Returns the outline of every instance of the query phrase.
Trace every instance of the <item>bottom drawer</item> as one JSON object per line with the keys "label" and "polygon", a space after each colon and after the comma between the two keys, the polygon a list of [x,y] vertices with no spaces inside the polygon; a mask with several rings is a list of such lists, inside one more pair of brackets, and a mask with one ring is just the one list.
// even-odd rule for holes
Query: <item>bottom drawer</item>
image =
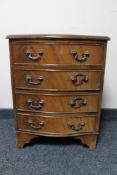
{"label": "bottom drawer", "polygon": [[96,116],[94,115],[86,116],[88,115],[80,116],[75,115],[59,116],[43,116],[35,115],[21,114],[17,114],[17,122],[16,120],[17,125],[17,129],[20,130],[35,132],[36,132],[42,135],[51,135],[55,136],[70,135],[77,133],[88,132],[95,132],[96,130]]}

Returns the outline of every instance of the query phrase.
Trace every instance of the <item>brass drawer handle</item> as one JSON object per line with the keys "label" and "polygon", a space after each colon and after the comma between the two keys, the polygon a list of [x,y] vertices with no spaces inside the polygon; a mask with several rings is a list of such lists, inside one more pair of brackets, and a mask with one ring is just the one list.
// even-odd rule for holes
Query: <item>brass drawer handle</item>
{"label": "brass drawer handle", "polygon": [[29,85],[30,84],[37,85],[41,84],[44,79],[44,77],[42,76],[40,76],[36,79],[38,80],[32,81],[32,79],[31,75],[27,75],[26,78],[26,79]]}
{"label": "brass drawer handle", "polygon": [[72,50],[70,53],[71,56],[77,61],[81,62],[85,62],[90,55],[90,52],[88,51],[83,51],[85,52],[81,55],[83,56],[78,56],[80,55],[76,52],[78,51]]}
{"label": "brass drawer handle", "polygon": [[79,98],[81,97],[77,97],[74,99],[70,100],[69,105],[74,108],[81,108],[79,107],[83,106],[87,104],[87,100],[85,99]]}
{"label": "brass drawer handle", "polygon": [[[88,82],[88,76],[82,73],[77,73],[77,74],[70,77],[70,81],[74,84],[79,85],[83,84],[84,81],[85,83]],[[81,77],[80,79],[78,78]],[[82,78],[82,79],[81,80],[81,78]]]}
{"label": "brass drawer handle", "polygon": [[85,125],[84,121],[81,121],[79,125],[77,126],[76,126],[72,123],[68,123],[68,127],[73,130],[75,131],[79,131],[82,130]]}
{"label": "brass drawer handle", "polygon": [[28,99],[27,102],[30,107],[36,110],[41,109],[42,109],[43,105],[44,107],[45,101],[44,100],[40,100],[38,104],[38,105],[33,104],[33,103],[32,99]]}
{"label": "brass drawer handle", "polygon": [[26,55],[30,60],[35,61],[42,57],[44,54],[44,50],[40,50],[37,54],[37,56],[32,56],[32,52],[29,50],[27,50],[26,53]]}
{"label": "brass drawer handle", "polygon": [[42,129],[44,126],[44,121],[40,121],[38,124],[38,126],[35,125],[31,119],[30,119],[26,122],[31,128],[36,129]]}

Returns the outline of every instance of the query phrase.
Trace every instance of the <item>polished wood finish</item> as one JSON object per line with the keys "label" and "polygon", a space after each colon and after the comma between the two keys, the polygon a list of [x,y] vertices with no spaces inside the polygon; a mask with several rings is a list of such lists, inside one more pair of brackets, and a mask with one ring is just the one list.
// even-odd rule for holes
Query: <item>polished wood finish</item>
{"label": "polished wood finish", "polygon": [[[14,63],[21,64],[21,63],[26,64],[40,64],[38,65],[45,64],[52,64],[71,65],[100,65],[104,63],[103,56],[103,48],[101,45],[87,44],[79,44],[75,42],[75,43],[68,45],[70,44],[66,44],[52,43],[50,41],[50,44],[46,43],[48,44],[43,43],[39,44],[18,44],[14,46],[13,47],[14,52],[13,53]],[[87,58],[87,60],[82,62],[75,60],[73,56],[72,57],[70,53],[74,50],[78,53],[78,55],[81,57],[85,51],[89,51],[90,53],[90,54]],[[42,50],[44,50],[44,54],[41,57],[34,61],[28,58],[27,54],[25,53],[28,51],[30,51],[32,55],[32,57],[36,57],[38,52]]]}
{"label": "polished wood finish", "polygon": [[[17,116],[18,120],[17,125],[17,129],[20,130],[30,132],[28,131],[39,133],[37,134],[43,135],[50,136],[50,135],[54,137],[64,136],[73,136],[78,134],[79,133],[92,132],[96,132],[96,116],[93,115],[87,116],[84,115],[79,117],[75,116],[76,117],[69,115],[70,116],[65,115],[61,117],[62,116],[43,116],[35,115],[37,116],[31,115],[24,115],[18,114]],[[73,124],[75,127],[79,127],[80,122],[84,122],[86,124],[78,131],[72,130],[69,126],[69,124]],[[44,123],[44,127],[40,128],[38,128],[39,123],[43,121]],[[30,120],[33,122],[34,128],[29,124],[28,123],[29,119]]]}
{"label": "polished wood finish", "polygon": [[[16,132],[17,140],[17,146],[22,149],[23,148],[25,144],[29,143],[32,139],[37,138],[41,137],[40,136],[40,134],[31,132],[27,132],[21,131],[23,132],[18,131]],[[96,147],[96,143],[98,134],[86,134],[82,135],[84,134],[80,134],[76,137],[75,135],[73,138],[78,139],[80,139],[82,143],[83,144],[88,146],[90,150],[94,150]]]}
{"label": "polished wood finish", "polygon": [[88,145],[90,149],[95,149],[100,126],[100,115],[102,94],[104,74],[106,53],[107,39],[108,41],[110,37],[96,36],[62,35],[12,35],[8,36],[10,44],[10,51],[11,73],[13,97],[14,113],[17,142],[18,148],[23,148],[25,144],[30,142],[31,139],[42,136],[61,137],[73,137],[82,141],[82,143]]}
{"label": "polished wood finish", "polygon": [[[49,94],[45,94],[45,95],[41,93],[42,94],[34,94],[16,93],[16,100],[17,98],[16,105],[16,109],[21,111],[21,110],[37,112],[42,112],[46,111],[47,112],[52,113],[53,111],[59,113],[64,113],[69,112],[73,113],[82,112],[96,112],[98,111],[99,95],[100,94],[84,95],[75,94],[77,95],[66,94],[64,95],[58,94],[60,95],[55,94],[51,95]],[[44,100],[45,104],[41,107],[43,108],[36,109],[32,107],[32,106],[27,103],[28,99],[31,99],[34,106],[38,106],[39,102],[42,100]],[[80,99],[76,100],[76,105],[71,107],[70,102],[73,100],[77,98],[79,98]],[[81,104],[82,99],[83,100],[86,100],[86,104],[84,105]],[[54,107],[54,110],[53,109]]]}
{"label": "polished wood finish", "polygon": [[25,144],[30,142],[31,140],[31,139],[39,137],[38,135],[28,134],[30,133],[25,133],[25,131],[22,135],[22,132],[16,132],[17,140],[17,145],[19,148],[23,148]]}
{"label": "polished wood finish", "polygon": [[84,135],[75,137],[73,138],[80,139],[82,142],[82,144],[86,145],[91,149],[89,150],[94,150],[96,147],[97,137],[96,133],[95,135],[91,134],[93,135]]}
{"label": "polished wood finish", "polygon": [[[16,69],[15,72],[14,77],[15,81],[15,85],[17,89],[26,89],[48,91],[53,90],[51,91],[56,91],[57,89],[60,91],[73,91],[96,90],[100,90],[101,88],[101,76],[102,72],[100,71],[85,71],[63,70],[56,70],[54,71],[53,69],[47,70],[36,69],[30,70],[25,69],[25,70],[20,69]],[[76,82],[74,82],[70,79],[75,76],[76,76]],[[88,81],[83,81],[84,77],[85,76],[89,77],[88,78]],[[38,83],[38,79],[43,76],[43,80]],[[28,77],[31,77],[31,84],[28,80]]]}
{"label": "polished wood finish", "polygon": [[35,34],[31,35],[9,35],[5,38],[10,39],[62,39],[69,40],[67,39],[82,40],[93,40],[97,41],[100,40],[104,41],[104,40],[106,41],[111,39],[107,36],[96,36],[80,35],[67,35],[63,34],[65,35],[61,34],[58,35],[54,34],[47,34],[49,35],[45,34],[47,35],[44,34],[40,34],[36,35],[37,34],[33,35]]}

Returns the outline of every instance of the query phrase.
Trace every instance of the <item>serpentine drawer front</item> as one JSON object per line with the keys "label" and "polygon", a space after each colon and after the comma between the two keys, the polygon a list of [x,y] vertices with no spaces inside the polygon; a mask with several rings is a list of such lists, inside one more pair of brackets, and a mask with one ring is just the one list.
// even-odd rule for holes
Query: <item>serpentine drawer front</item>
{"label": "serpentine drawer front", "polygon": [[41,136],[60,137],[69,137],[71,136],[82,141],[82,143],[88,145],[90,149],[94,149],[96,146],[97,137],[99,133],[101,104],[103,84],[106,52],[108,37],[98,36],[61,35],[11,35],[7,37],[9,39],[10,49],[11,72],[14,112],[14,116],[17,140],[17,144],[19,148],[23,148],[26,143],[30,142],[31,139]]}
{"label": "serpentine drawer front", "polygon": [[14,45],[13,47],[13,51],[14,63],[37,64],[67,64],[67,65],[71,64],[75,65],[74,64],[80,65],[79,64],[103,64],[102,59],[103,61],[103,47],[99,46],[101,45],[97,45],[87,44],[88,45],[73,43],[74,44],[69,44],[69,43],[65,45],[61,44],[53,44],[53,42],[50,42],[45,45],[44,43],[32,44],[22,44]]}
{"label": "serpentine drawer front", "polygon": [[56,112],[60,112],[64,113],[69,112],[67,113],[82,112],[97,112],[98,110],[99,96],[98,94],[94,94],[90,95],[89,94],[85,95],[81,95],[77,94],[75,95],[67,94],[63,95],[59,94],[59,95],[54,94],[52,95],[48,94],[42,95],[44,94],[37,95],[39,94],[24,94],[16,93],[16,109],[21,111],[22,110],[37,112],[45,112],[47,113],[52,112],[50,113]]}
{"label": "serpentine drawer front", "polygon": [[60,71],[46,70],[48,71],[38,70],[17,70],[16,68],[14,75],[16,89],[33,89],[51,91],[49,90],[56,91],[69,91],[88,90],[100,90],[101,88],[101,78],[102,72],[100,71],[77,71],[68,71],[70,70],[65,71],[65,70]]}
{"label": "serpentine drawer front", "polygon": [[63,117],[59,116],[58,117],[52,116],[35,116],[31,115],[29,116],[19,114],[21,115],[17,115],[17,120],[18,120],[17,124],[17,128],[20,130],[26,131],[30,131],[42,134],[43,136],[43,134],[57,136],[62,136],[62,134],[67,136],[68,134],[71,135],[86,132],[96,132],[96,116],[85,116],[85,115],[80,117],[66,116]]}

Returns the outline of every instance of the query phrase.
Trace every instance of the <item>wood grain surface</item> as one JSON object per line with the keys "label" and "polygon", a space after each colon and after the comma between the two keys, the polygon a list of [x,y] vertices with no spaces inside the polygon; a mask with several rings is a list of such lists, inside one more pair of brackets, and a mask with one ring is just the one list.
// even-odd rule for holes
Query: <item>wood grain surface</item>
{"label": "wood grain surface", "polygon": [[[65,135],[72,135],[84,132],[96,132],[96,120],[95,116],[84,116],[86,115],[79,117],[75,116],[77,117],[65,116],[63,117],[59,116],[58,117],[52,116],[44,116],[26,115],[17,115],[17,129],[19,130],[31,132],[37,132],[43,135],[43,134],[48,135],[58,136]],[[74,130],[69,127],[69,124],[73,124],[77,130],[78,127],[79,129],[80,130],[76,131]],[[44,122],[44,126],[42,128],[38,128],[40,122]],[[80,124],[82,122],[84,122],[85,125],[80,129]],[[33,125],[28,124],[28,121],[31,120],[33,124]]]}
{"label": "wood grain surface", "polygon": [[[68,70],[54,71],[52,69],[50,70],[18,70],[16,69],[14,74],[15,84],[16,89],[27,89],[50,90],[69,91],[88,90],[100,90],[101,86],[101,78],[102,72],[100,71],[93,71],[89,70],[85,71],[77,71],[71,70],[73,71]],[[41,81],[39,81],[40,76],[41,77],[44,79]],[[72,81],[73,78],[76,78],[76,81]],[[85,81],[85,77],[89,78],[87,79],[89,80]],[[28,80],[30,79],[30,81]],[[29,76],[29,79],[28,78]]]}
{"label": "wood grain surface", "polygon": [[[85,44],[87,45],[79,44],[80,45],[76,44],[72,45],[58,44],[54,43],[56,44],[21,44],[13,45],[13,57],[14,63],[18,63],[31,64],[33,65],[38,64],[54,64],[78,65],[100,65],[104,63],[103,56],[103,49],[102,45],[91,45]],[[81,62],[74,59],[70,54],[74,49],[81,58],[86,50],[90,52],[90,56],[88,57],[86,61]],[[32,57],[36,57],[37,56],[39,51],[42,51],[40,50],[44,50],[44,54],[38,59],[34,61],[28,58],[26,52],[29,51],[32,53]]]}
{"label": "wood grain surface", "polygon": [[80,139],[82,143],[88,145],[90,149],[95,149],[96,145],[97,137],[99,133],[102,95],[105,65],[107,42],[110,38],[105,36],[58,35],[11,35],[6,37],[9,38],[10,50],[10,54],[11,74],[13,98],[14,113],[15,129],[16,127],[17,144],[19,148],[23,148],[25,144],[30,142],[31,139],[42,136],[59,137],[69,137],[71,136],[76,139]]}

